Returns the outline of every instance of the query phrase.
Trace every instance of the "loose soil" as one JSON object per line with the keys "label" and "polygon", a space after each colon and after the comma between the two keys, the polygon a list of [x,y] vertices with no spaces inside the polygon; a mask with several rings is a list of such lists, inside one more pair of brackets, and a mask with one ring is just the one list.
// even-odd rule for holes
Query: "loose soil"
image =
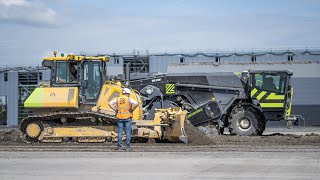
{"label": "loose soil", "polygon": [[[203,133],[196,128],[192,126],[186,126],[185,130],[188,135],[189,139],[189,144],[185,145],[181,143],[132,143],[135,144],[145,146],[242,146],[240,147],[248,146],[252,147],[259,146],[266,146],[273,145],[271,146],[298,145],[304,145],[319,146],[320,149],[320,135],[318,134],[312,133],[304,135],[286,134],[277,133],[269,135],[255,136],[241,136],[223,135],[221,136],[217,135],[208,137]],[[19,131],[15,129],[10,130],[5,130],[7,131],[0,130],[0,146],[4,146],[9,144],[16,145],[31,145],[26,143],[21,140]],[[106,145],[108,146],[112,145],[116,145],[116,143],[87,143],[64,143],[71,146],[74,144],[78,146],[92,146],[90,145],[98,146],[102,146]],[[46,146],[47,143],[34,143],[41,146]],[[59,146],[59,143],[50,143],[48,144]]]}

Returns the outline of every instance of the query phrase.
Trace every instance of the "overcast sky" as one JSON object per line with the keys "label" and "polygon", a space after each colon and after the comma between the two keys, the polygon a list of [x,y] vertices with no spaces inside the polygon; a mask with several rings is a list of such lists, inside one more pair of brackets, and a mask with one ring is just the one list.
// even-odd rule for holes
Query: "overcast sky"
{"label": "overcast sky", "polygon": [[0,0],[0,65],[33,65],[40,64],[42,56],[51,55],[54,50],[67,53],[92,52],[128,52],[134,49],[143,51],[147,49],[153,51],[177,50],[230,49],[314,47],[320,47],[320,0],[231,0],[225,1],[207,0],[129,0],[125,1],[119,0],[81,0]]}

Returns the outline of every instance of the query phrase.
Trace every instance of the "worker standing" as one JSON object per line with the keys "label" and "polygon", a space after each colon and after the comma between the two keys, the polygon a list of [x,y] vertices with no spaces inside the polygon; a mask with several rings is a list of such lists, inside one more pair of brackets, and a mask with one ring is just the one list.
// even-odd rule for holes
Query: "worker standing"
{"label": "worker standing", "polygon": [[118,145],[116,150],[120,151],[122,148],[122,135],[123,129],[125,126],[126,132],[126,151],[131,151],[131,145],[130,147],[131,137],[132,117],[132,113],[138,105],[139,103],[133,99],[129,97],[131,92],[130,93],[130,89],[126,88],[125,87],[122,91],[122,96],[116,98],[109,103],[110,108],[114,110],[116,112],[116,116],[118,120]]}

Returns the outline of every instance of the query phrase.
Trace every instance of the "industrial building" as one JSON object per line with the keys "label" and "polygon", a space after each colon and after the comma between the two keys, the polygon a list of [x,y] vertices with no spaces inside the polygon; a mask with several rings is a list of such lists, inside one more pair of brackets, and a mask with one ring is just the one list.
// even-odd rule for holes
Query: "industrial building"
{"label": "industrial building", "polygon": [[50,70],[39,67],[4,67],[0,69],[0,123],[3,125],[13,126],[18,125],[19,122],[30,114],[32,114],[32,110],[23,107],[23,102],[38,85],[42,81],[50,80]]}
{"label": "industrial building", "polygon": [[[292,50],[262,50],[240,51],[191,51],[171,52],[151,53],[147,52],[143,53],[136,52],[130,53],[107,53],[98,55],[107,55],[111,57],[110,61],[107,64],[107,74],[115,76],[121,74],[125,74],[127,67],[131,73],[130,78],[136,78],[142,74],[163,73],[177,73],[192,72],[196,73],[213,72],[237,72],[252,69],[257,69],[270,70],[274,69],[281,70],[293,70],[292,86],[294,87],[293,113],[300,114],[306,119],[306,125],[320,125],[320,120],[316,118],[320,116],[320,98],[318,94],[320,91],[320,49],[294,49]],[[0,115],[1,123],[10,126],[14,126],[18,124],[21,119],[32,113],[32,111],[23,107],[23,103],[33,89],[38,86],[41,81],[48,81],[50,78],[50,70],[39,67],[10,67],[0,69]]]}

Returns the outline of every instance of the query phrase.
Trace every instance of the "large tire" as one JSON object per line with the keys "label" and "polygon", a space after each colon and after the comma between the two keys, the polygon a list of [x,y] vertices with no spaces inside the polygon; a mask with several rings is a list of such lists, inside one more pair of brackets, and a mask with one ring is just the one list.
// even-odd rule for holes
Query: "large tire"
{"label": "large tire", "polygon": [[265,128],[265,121],[261,115],[254,108],[250,107],[235,107],[232,111],[230,115],[228,120],[229,122],[229,130],[230,134],[235,135],[243,136],[262,135],[263,132]]}

